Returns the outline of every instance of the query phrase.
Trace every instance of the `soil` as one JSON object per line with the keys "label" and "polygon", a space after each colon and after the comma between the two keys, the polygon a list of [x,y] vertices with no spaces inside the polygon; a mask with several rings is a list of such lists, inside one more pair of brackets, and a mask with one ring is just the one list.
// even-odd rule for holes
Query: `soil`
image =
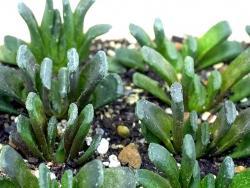
{"label": "soil", "polygon": [[[135,70],[129,70],[121,76],[124,82],[125,90],[125,96],[112,104],[104,107],[96,112],[95,113],[95,119],[93,129],[97,128],[101,128],[105,131],[104,136],[109,142],[110,147],[107,153],[102,156],[96,154],[93,158],[101,159],[103,162],[108,161],[108,157],[113,154],[117,156],[122,148],[121,146],[125,146],[132,142],[138,145],[138,149],[142,158],[142,164],[141,168],[149,169],[158,172],[154,165],[150,161],[147,154],[147,149],[148,145],[142,135],[141,136],[139,125],[134,113],[136,97],[148,99],[146,100],[156,103],[165,108],[166,108],[158,99],[144,92],[142,92],[132,84],[132,76]],[[94,54],[98,50],[104,50],[108,54],[112,55],[115,49],[122,46],[126,47],[131,44],[125,40],[108,40],[106,41],[96,40],[91,49],[91,53]],[[15,117],[7,114],[0,114],[0,144],[7,144],[9,141],[9,134],[14,129],[15,125],[14,121]],[[203,176],[208,173],[217,174],[219,165],[223,159],[223,157],[213,158],[212,157],[199,159],[199,163],[201,170],[201,175]],[[72,167],[69,166],[52,164],[48,163],[51,167],[51,171],[53,171],[59,180],[64,170]],[[119,125],[124,125],[128,127],[130,131],[129,137],[125,138],[120,137],[116,131],[116,127]],[[250,167],[250,158],[245,159],[234,160],[235,164],[247,167]],[[29,167],[35,170],[38,166],[38,161],[31,158],[29,161]],[[174,37],[173,40],[181,43],[182,39],[178,37]],[[159,79],[152,72],[148,72],[149,75],[157,79]],[[176,156],[176,160],[180,163],[180,156]],[[77,168],[72,171],[76,172]]]}

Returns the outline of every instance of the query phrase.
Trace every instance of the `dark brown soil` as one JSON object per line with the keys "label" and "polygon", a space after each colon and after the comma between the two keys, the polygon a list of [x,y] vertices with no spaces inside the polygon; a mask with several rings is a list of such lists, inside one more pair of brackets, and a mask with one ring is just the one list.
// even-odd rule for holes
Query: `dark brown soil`
{"label": "dark brown soil", "polygon": [[[142,93],[138,92],[132,83],[132,76],[135,70],[129,70],[121,76],[124,82],[125,90],[125,96],[112,104],[104,107],[95,113],[95,119],[93,128],[101,128],[105,131],[104,138],[109,139],[110,147],[107,154],[101,157],[98,155],[92,157],[94,158],[98,158],[104,161],[108,161],[108,156],[115,154],[117,157],[122,148],[118,148],[114,146],[121,145],[125,146],[130,143],[134,143],[138,145],[138,149],[142,158],[142,164],[141,168],[151,169],[149,170],[158,171],[154,166],[149,160],[147,153],[147,149],[148,145],[145,141],[143,137],[140,133],[140,128],[137,120],[134,113],[135,107],[135,103],[131,104],[128,103],[128,99],[131,94],[138,94],[140,98],[144,98],[150,101],[158,104],[163,107],[166,107],[160,101],[144,92]],[[13,130],[15,125],[14,120],[15,117],[5,114],[0,114],[0,144],[7,144],[9,140],[9,133]],[[115,41],[111,40],[109,41],[105,41],[97,40],[93,45],[92,50],[92,54],[99,50],[103,50],[108,53],[115,50],[116,46],[129,46],[129,42],[125,40],[121,40]],[[201,167],[202,176],[209,173],[217,174],[219,165],[223,159],[222,157],[216,158],[207,158],[199,159],[200,169]],[[130,136],[124,139],[118,135],[116,131],[116,127],[121,124],[128,127],[130,131]],[[72,167],[68,166],[62,165],[57,165],[51,164],[51,169],[56,175],[59,180],[64,170]],[[248,157],[247,159],[235,160],[234,161],[236,165],[241,165],[246,167],[250,167],[250,160]],[[29,159],[29,165],[31,169],[37,169],[39,162],[36,160]],[[182,41],[181,38],[175,38],[175,41],[180,42]],[[176,160],[180,163],[180,156],[176,156]],[[157,79],[150,71],[149,74]],[[73,170],[76,172],[76,169]]]}

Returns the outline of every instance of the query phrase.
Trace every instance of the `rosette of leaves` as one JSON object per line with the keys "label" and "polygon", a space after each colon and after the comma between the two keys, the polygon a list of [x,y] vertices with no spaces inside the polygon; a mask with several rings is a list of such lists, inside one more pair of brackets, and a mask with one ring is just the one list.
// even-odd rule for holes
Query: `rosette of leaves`
{"label": "rosette of leaves", "polygon": [[74,164],[80,165],[87,161],[95,151],[101,140],[103,132],[102,130],[98,130],[94,136],[90,146],[86,146],[84,141],[89,132],[94,116],[94,112],[93,105],[89,104],[84,107],[82,111],[78,112],[78,106],[74,103],[70,104],[68,112],[68,119],[66,125],[59,127],[57,118],[54,116],[48,118],[45,113],[45,107],[37,94],[30,92],[27,98],[26,104],[26,108],[28,112],[28,117],[21,115],[17,116],[16,122],[17,132],[13,132],[10,137],[12,141],[21,151],[26,156],[32,156],[45,161],[54,161],[58,163],[73,161]]}
{"label": "rosette of leaves", "polygon": [[207,111],[219,104],[223,99],[225,95],[229,93],[231,88],[250,72],[250,62],[249,58],[250,54],[250,48],[245,50],[226,67],[221,72],[217,70],[210,72],[207,78],[203,76],[199,76],[199,74],[195,73],[194,62],[193,58],[189,56],[186,57],[184,61],[184,66],[181,74],[177,73],[174,67],[159,53],[150,47],[144,46],[141,50],[142,56],[145,62],[150,68],[161,80],[159,81],[155,80],[144,74],[138,72],[133,75],[133,83],[137,86],[143,89],[158,98],[164,102],[168,105],[171,105],[170,98],[167,91],[172,84],[177,81],[181,82],[183,86],[184,90],[185,108],[189,111],[194,110],[198,112],[202,112]]}
{"label": "rosette of leaves", "polygon": [[141,100],[137,102],[135,112],[138,119],[140,120],[141,124],[142,133],[148,142],[161,143],[172,153],[177,153],[181,151],[183,137],[187,134],[192,135],[195,141],[196,150],[198,158],[205,155],[219,155],[230,149],[235,148],[231,155],[236,158],[250,156],[250,145],[249,141],[250,129],[250,109],[246,109],[238,113],[234,104],[230,101],[225,101],[217,115],[216,121],[210,123],[207,121],[201,122],[198,117],[197,113],[193,111],[189,113],[185,111],[182,91],[182,87],[180,83],[174,83],[170,89],[172,99],[171,102],[172,115],[168,114],[160,107],[146,100]]}
{"label": "rosette of leaves", "polygon": [[[37,62],[33,54],[26,45],[21,45],[18,50],[17,57],[17,63],[20,69],[14,69],[6,66],[0,65],[0,72],[2,73],[0,76],[0,94],[18,102],[22,105],[24,105],[27,96],[29,92],[34,92],[38,93],[45,107],[45,113],[50,116],[54,115],[59,118],[63,117],[67,112],[69,106],[72,102],[76,102],[76,103],[80,109],[85,105],[90,103],[93,104],[94,108],[98,108],[111,102],[123,95],[123,88],[121,78],[116,74],[108,74],[108,67],[105,53],[101,51],[97,52],[90,62],[81,67],[79,64],[79,56],[75,48],[73,48],[67,51],[67,66],[59,68],[57,75],[53,72],[54,62],[49,58],[44,58],[40,65]],[[11,104],[8,105],[7,101],[5,100],[5,107],[11,109]],[[5,110],[3,107],[1,110]]]}
{"label": "rosette of leaves", "polygon": [[[205,33],[200,37],[187,36],[183,41],[181,49],[177,49],[174,43],[166,37],[163,24],[161,20],[157,18],[154,23],[154,30],[155,38],[153,41],[146,32],[139,26],[134,24],[130,24],[129,28],[132,35],[137,41],[141,47],[146,46],[151,48],[158,52],[168,63],[172,65],[176,72],[182,72],[182,69],[185,63],[184,60],[186,56],[191,56],[194,60],[194,64],[195,70],[201,70],[208,67],[221,62],[227,62],[233,59],[240,54],[243,49],[243,45],[241,43],[234,41],[229,41],[228,39],[232,32],[230,27],[227,21],[222,21],[218,23],[213,26]],[[145,59],[141,58],[140,52],[137,52],[137,49],[130,49],[122,48],[117,50],[115,58],[117,62],[121,64],[126,67],[137,69],[142,71],[145,70]]]}
{"label": "rosette of leaves", "polygon": [[18,4],[18,9],[19,13],[26,23],[30,33],[31,42],[29,43],[12,36],[6,36],[4,39],[4,45],[0,47],[0,61],[16,65],[16,57],[19,46],[25,44],[29,46],[37,62],[42,62],[44,57],[49,57],[54,63],[54,70],[57,70],[63,66],[66,66],[67,60],[66,52],[71,48],[75,48],[79,54],[80,64],[88,57],[92,40],[110,30],[111,26],[106,24],[95,25],[91,27],[84,33],[83,30],[85,15],[94,2],[94,0],[80,0],[74,11],[72,11],[69,0],[62,0],[63,8],[63,21],[62,19],[59,10],[53,8],[53,0],[46,0],[46,3],[41,24],[39,25],[31,10],[22,2]]}
{"label": "rosette of leaves", "polygon": [[232,158],[228,157],[225,158],[220,166],[218,174],[216,178],[213,174],[207,174],[202,180],[201,178],[199,165],[196,159],[195,144],[192,138],[192,136],[187,134],[184,138],[183,142],[182,153],[182,157],[180,167],[178,166],[176,161],[169,151],[160,145],[153,143],[150,144],[148,153],[149,157],[152,162],[161,173],[161,176],[155,173],[148,170],[142,169],[137,170],[136,174],[139,184],[146,188],[151,188],[155,187],[164,188],[191,188],[195,187],[210,188],[228,188],[232,184],[232,180],[234,176],[234,164]]}
{"label": "rosette of leaves", "polygon": [[125,167],[105,169],[102,164],[102,162],[98,160],[94,160],[87,163],[82,167],[80,169],[76,175],[70,169],[65,171],[63,174],[60,182],[55,179],[51,178],[51,173],[47,166],[43,163],[39,165],[39,177],[34,176],[25,163],[20,154],[17,153],[14,149],[9,146],[4,146],[1,151],[0,156],[0,170],[7,176],[0,178],[0,184],[5,188],[60,188],[58,187],[65,188],[129,188],[127,187],[136,188],[136,181],[133,170]]}

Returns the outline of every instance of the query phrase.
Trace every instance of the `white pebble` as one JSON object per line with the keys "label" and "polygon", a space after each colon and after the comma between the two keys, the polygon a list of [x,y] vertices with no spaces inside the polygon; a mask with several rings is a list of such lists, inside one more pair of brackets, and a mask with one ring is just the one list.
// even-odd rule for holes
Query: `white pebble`
{"label": "white pebble", "polygon": [[201,117],[202,120],[205,121],[208,119],[211,114],[210,112],[204,112]]}
{"label": "white pebble", "polygon": [[92,137],[86,137],[85,139],[87,146],[91,146],[90,145],[92,141]]}
{"label": "white pebble", "polygon": [[116,155],[110,155],[109,158],[110,163],[109,166],[110,168],[114,167],[118,167],[121,166],[120,162],[117,157]]}
{"label": "white pebble", "polygon": [[108,162],[103,162],[103,165],[107,167],[108,167],[110,163]]}
{"label": "white pebble", "polygon": [[57,179],[56,178],[56,177],[54,173],[50,172],[50,176],[51,180]]}
{"label": "white pebble", "polygon": [[97,149],[97,151],[98,153],[103,155],[106,154],[109,148],[109,141],[107,139],[103,138],[102,138],[100,143]]}
{"label": "white pebble", "polygon": [[171,108],[166,108],[165,111],[167,114],[172,114],[172,112]]}

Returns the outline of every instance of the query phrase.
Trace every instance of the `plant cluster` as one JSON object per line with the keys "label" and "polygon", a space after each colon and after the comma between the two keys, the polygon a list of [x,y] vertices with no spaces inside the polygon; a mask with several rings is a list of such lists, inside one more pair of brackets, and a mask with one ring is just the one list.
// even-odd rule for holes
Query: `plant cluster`
{"label": "plant cluster", "polygon": [[181,151],[182,145],[182,140],[186,134],[191,134],[195,141],[196,155],[198,158],[205,155],[219,155],[235,146],[236,147],[231,156],[236,158],[250,156],[249,150],[250,118],[250,109],[245,109],[238,113],[234,104],[230,101],[225,101],[219,112],[215,121],[211,123],[206,121],[200,122],[197,113],[193,111],[189,113],[185,112],[183,95],[181,84],[176,82],[171,86],[170,90],[171,98],[172,96],[171,105],[172,115],[168,114],[160,107],[148,101],[143,99],[137,102],[135,113],[141,123],[140,125],[144,136],[149,142],[158,143],[163,143],[168,150],[173,153],[177,153]]}
{"label": "plant cluster", "polygon": [[73,12],[69,0],[62,0],[63,10],[63,16],[61,16],[59,10],[53,8],[53,0],[46,0],[46,3],[41,24],[39,25],[32,12],[24,3],[19,3],[18,8],[19,13],[26,23],[30,33],[31,42],[29,43],[12,36],[6,36],[4,40],[4,44],[1,48],[0,53],[0,61],[16,65],[16,57],[19,46],[23,44],[28,45],[37,62],[42,62],[43,58],[46,57],[50,58],[54,63],[54,70],[58,70],[61,67],[67,65],[67,51],[71,48],[75,48],[79,54],[79,59],[81,64],[88,57],[92,40],[101,35],[109,31],[111,27],[110,25],[103,24],[91,26],[85,34],[83,31],[85,16],[91,6],[94,2],[94,0],[80,0],[75,10]]}

